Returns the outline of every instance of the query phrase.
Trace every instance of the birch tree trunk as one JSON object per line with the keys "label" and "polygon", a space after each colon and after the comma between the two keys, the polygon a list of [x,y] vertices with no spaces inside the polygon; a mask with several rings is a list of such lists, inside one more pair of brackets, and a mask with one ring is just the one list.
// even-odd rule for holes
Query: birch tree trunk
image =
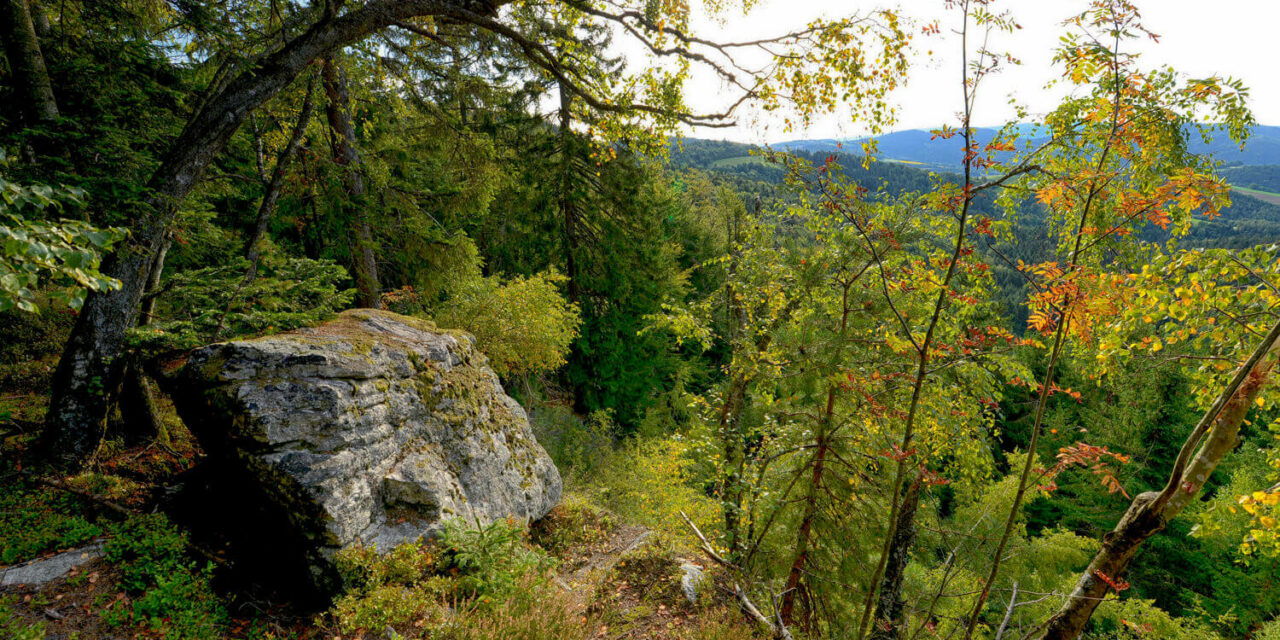
{"label": "birch tree trunk", "polygon": [[1140,545],[1161,530],[1197,496],[1223,457],[1237,446],[1241,424],[1269,378],[1280,356],[1280,323],[1268,334],[1207,412],[1184,444],[1165,487],[1159,492],[1147,492],[1136,496],[1116,527],[1103,537],[1102,546],[1059,611],[1045,623],[1042,640],[1072,640],[1082,633],[1094,611],[1112,587],[1108,582],[1120,579]]}

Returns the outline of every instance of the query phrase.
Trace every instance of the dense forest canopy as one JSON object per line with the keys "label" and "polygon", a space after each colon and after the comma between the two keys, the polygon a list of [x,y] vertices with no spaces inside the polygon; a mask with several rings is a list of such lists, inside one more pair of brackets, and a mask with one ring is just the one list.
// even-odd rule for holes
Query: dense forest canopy
{"label": "dense forest canopy", "polygon": [[[0,587],[0,631],[21,638],[85,637],[744,638],[1280,638],[1280,447],[1274,369],[1280,356],[1280,155],[1275,128],[1256,123],[1242,82],[1146,66],[1137,42],[1158,40],[1133,0],[1068,2],[1048,75],[1068,91],[1049,113],[982,128],[985,81],[1018,59],[998,44],[1019,27],[1016,2],[945,0],[946,23],[859,2],[856,11],[755,39],[720,39],[699,31],[709,16],[731,26],[757,2],[628,0],[234,0],[0,0],[0,478],[0,565],[13,565],[103,539],[102,580],[71,577],[21,597]],[[565,479],[565,500],[527,532],[513,521],[441,523],[432,539],[391,549],[353,546],[332,557],[343,585],[317,605],[272,574],[272,551],[254,547],[255,506],[195,507],[218,487],[241,487],[214,441],[178,419],[169,375],[203,345],[301,333],[353,308],[384,310],[476,345]],[[961,53],[954,84],[936,89],[959,115],[932,130],[889,132],[917,41]],[[752,114],[794,130],[836,113],[879,140],[797,140],[769,147],[706,139]],[[694,104],[689,83],[710,76],[723,86],[718,105]]]}

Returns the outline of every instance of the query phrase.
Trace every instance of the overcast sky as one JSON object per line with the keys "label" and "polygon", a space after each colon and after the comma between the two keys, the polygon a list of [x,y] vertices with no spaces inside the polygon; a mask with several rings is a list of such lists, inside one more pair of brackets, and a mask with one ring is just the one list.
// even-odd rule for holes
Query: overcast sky
{"label": "overcast sky", "polygon": [[[1218,74],[1241,78],[1249,88],[1254,115],[1261,124],[1280,125],[1280,0],[1138,0],[1146,27],[1161,36],[1159,43],[1140,42],[1143,67],[1167,64],[1196,77]],[[1052,51],[1064,30],[1061,21],[1085,8],[1085,0],[1002,0],[994,6],[1010,10],[1023,28],[1015,33],[994,33],[991,48],[1005,50],[1022,60],[1021,67],[1009,67],[988,82],[976,106],[975,125],[1000,124],[1014,115],[1008,101],[1012,96],[1038,114],[1051,109],[1062,92],[1044,89],[1046,83],[1060,73],[1051,67]],[[893,129],[933,128],[943,123],[956,123],[960,102],[958,37],[953,34],[959,13],[943,9],[944,0],[900,0],[892,5],[925,23],[937,19],[942,30],[941,36],[917,36],[908,84],[896,94],[899,122]],[[721,25],[705,21],[697,25],[698,31],[719,40],[739,40],[779,33],[821,16],[834,17],[885,4],[868,0],[763,0],[751,16],[734,18]],[[703,129],[690,132],[692,136],[750,142],[773,142],[797,138],[857,137],[866,131],[845,117],[831,117],[815,123],[806,131],[784,132],[778,119],[764,114],[746,114],[735,129]],[[696,77],[691,89],[691,102],[708,110],[728,91],[710,77]]]}

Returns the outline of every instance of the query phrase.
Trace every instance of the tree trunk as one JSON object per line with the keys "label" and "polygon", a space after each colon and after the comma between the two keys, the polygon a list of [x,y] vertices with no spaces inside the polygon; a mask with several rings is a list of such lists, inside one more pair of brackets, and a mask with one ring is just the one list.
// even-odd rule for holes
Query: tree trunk
{"label": "tree trunk", "polygon": [[779,614],[784,626],[790,626],[794,621],[794,610],[796,598],[800,597],[807,568],[812,535],[812,528],[817,516],[818,506],[817,501],[824,479],[826,457],[828,444],[824,434],[819,432],[816,443],[817,447],[812,464],[811,480],[805,500],[805,508],[797,533],[796,548],[783,595]]}
{"label": "tree trunk", "polygon": [[0,34],[5,44],[5,53],[11,70],[24,124],[30,125],[55,119],[60,115],[44,61],[31,9],[26,0],[0,0]]}
{"label": "tree trunk", "polygon": [[905,603],[902,594],[905,572],[916,537],[915,515],[918,507],[922,484],[918,476],[908,487],[902,499],[900,515],[895,530],[890,533],[891,538],[890,549],[883,578],[880,585],[876,617],[871,630],[871,639],[876,640],[896,640],[903,631],[897,627],[905,624]]}
{"label": "tree trunk", "polygon": [[348,87],[346,76],[333,58],[329,57],[322,61],[324,87],[327,98],[326,113],[332,136],[334,161],[338,165],[346,168],[345,187],[347,193],[350,218],[353,222],[353,242],[352,259],[353,275],[357,290],[356,307],[378,308],[382,305],[372,233],[365,210],[365,189],[352,117]]}
{"label": "tree trunk", "polygon": [[[222,312],[212,336],[213,341],[220,340],[228,317],[241,299],[241,291],[255,280],[261,258],[262,241],[281,193],[285,176],[292,157],[296,154],[311,118],[313,108],[314,76],[309,81],[300,115],[295,123],[286,146],[278,152],[275,163],[269,178],[264,177],[265,189],[257,214],[254,226],[244,248],[245,257],[249,264]],[[259,159],[259,171],[265,173],[265,167]],[[260,159],[262,154],[260,144],[257,152]]]}
{"label": "tree trunk", "polygon": [[34,29],[37,36],[42,39],[48,36],[51,29],[47,13],[39,0],[29,0],[28,5]]}
{"label": "tree trunk", "polygon": [[[823,414],[817,422],[814,445],[816,449],[812,464],[811,480],[805,500],[805,508],[797,535],[796,549],[780,607],[779,617],[781,626],[786,627],[792,622],[795,598],[802,595],[808,604],[808,590],[803,578],[807,570],[812,534],[812,528],[818,514],[818,495],[824,488],[827,456],[831,446],[829,436],[833,424],[838,392],[838,386],[828,386],[828,393]],[[833,352],[829,366],[834,371],[840,362],[848,329],[848,322],[851,311],[849,296],[853,281],[843,282],[842,311],[839,332],[839,340]],[[807,607],[805,625],[807,631],[812,615],[812,607]]]}
{"label": "tree trunk", "polygon": [[129,366],[119,393],[117,403],[120,416],[120,424],[116,427],[128,445],[136,445],[151,441],[158,441],[166,445],[170,444],[168,433],[160,416],[150,383],[145,374],[141,363],[136,362]]}
{"label": "tree trunk", "polygon": [[1042,640],[1073,640],[1083,632],[1094,610],[1113,587],[1109,582],[1119,581],[1140,544],[1162,529],[1194,499],[1223,457],[1237,446],[1241,424],[1270,376],[1280,352],[1280,323],[1272,330],[1205,415],[1184,444],[1166,486],[1159,492],[1147,492],[1136,496],[1115,529],[1104,536],[1102,546],[1059,611],[1046,622]]}
{"label": "tree trunk", "polygon": [[746,550],[746,537],[742,529],[742,515],[744,508],[743,478],[746,462],[744,437],[739,428],[739,422],[746,398],[746,393],[750,380],[740,372],[733,380],[722,405],[719,420],[719,430],[722,441],[725,468],[732,471],[723,478],[720,493],[728,547],[728,557],[731,562],[741,563]]}
{"label": "tree trunk", "polygon": [[563,84],[559,84],[560,102],[560,119],[559,142],[562,166],[559,190],[559,205],[562,214],[568,298],[570,302],[578,302],[580,297],[580,282],[576,260],[578,249],[578,219],[577,202],[573,192],[573,156],[574,148],[571,127],[571,108],[572,96]]}
{"label": "tree trunk", "polygon": [[[157,440],[169,445],[168,434],[160,417],[151,387],[142,364],[134,354],[131,359],[121,384],[115,395],[115,401],[119,414],[119,423],[113,428],[131,445]],[[162,245],[153,262],[148,277],[146,292],[140,308],[138,326],[150,325],[168,250],[171,245],[171,237]]]}
{"label": "tree trunk", "polygon": [[251,281],[255,276],[261,253],[261,244],[282,191],[284,180],[290,163],[300,146],[313,111],[313,77],[306,90],[306,94],[299,117],[295,123],[286,146],[279,151],[271,174],[265,185],[265,191],[258,210],[254,227],[245,245],[244,254],[250,264],[245,277],[245,281]]}
{"label": "tree trunk", "polygon": [[104,260],[101,272],[122,282],[116,291],[91,293],[82,308],[55,373],[42,446],[62,467],[80,467],[95,448],[110,407],[104,392],[124,373],[121,359],[126,333],[136,319],[152,260],[162,244],[182,201],[203,177],[207,168],[248,115],[286,86],[314,60],[350,42],[357,41],[393,23],[417,16],[437,15],[456,10],[491,15],[504,0],[373,0],[339,17],[324,19],[226,84],[195,114],[172,145],[148,183],[148,197],[135,216],[129,240]]}
{"label": "tree trunk", "polygon": [[[740,371],[733,376],[719,412],[718,430],[722,443],[725,472],[722,476],[718,489],[724,521],[730,562],[742,563],[746,552],[746,537],[742,529],[742,514],[744,510],[743,478],[745,471],[745,442],[739,427],[741,415],[746,405],[748,387],[753,380]],[[735,342],[741,341],[747,325],[746,310],[734,294],[734,285],[742,257],[739,246],[738,221],[737,216],[729,222],[728,234],[729,260],[725,285],[725,297],[728,307],[729,323],[732,333],[737,335]],[[763,353],[772,340],[772,330],[764,333],[757,339],[756,352]],[[757,200],[754,214],[758,219],[760,204]]]}
{"label": "tree trunk", "polygon": [[155,301],[159,294],[159,286],[168,252],[172,244],[172,237],[167,235],[156,254],[149,272],[146,287],[146,293],[140,306],[138,325],[148,325],[153,321]]}

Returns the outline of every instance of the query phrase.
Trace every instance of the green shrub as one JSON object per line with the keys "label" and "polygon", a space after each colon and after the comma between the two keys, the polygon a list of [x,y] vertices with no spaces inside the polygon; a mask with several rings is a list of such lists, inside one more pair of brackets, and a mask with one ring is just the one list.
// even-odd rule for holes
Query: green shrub
{"label": "green shrub", "polygon": [[156,578],[180,571],[190,565],[186,556],[186,536],[173,528],[163,516],[154,514],[131,517],[121,525],[117,535],[107,543],[104,556],[122,572],[121,586],[132,592],[142,592],[156,584]]}
{"label": "green shrub", "polygon": [[610,411],[602,410],[594,412],[585,420],[576,415],[568,405],[549,403],[538,407],[530,414],[530,423],[536,437],[569,482],[588,474],[604,460],[612,448],[617,428]]}
{"label": "green shrub", "polygon": [[460,289],[448,303],[435,311],[433,319],[441,327],[461,328],[473,334],[496,372],[504,377],[553,371],[563,365],[571,344],[578,335],[581,318],[577,305],[569,302],[559,293],[558,285],[566,279],[553,271],[529,277],[517,277],[504,282],[498,277],[478,278]]}
{"label": "green shrub", "polygon": [[375,547],[354,546],[340,551],[335,560],[344,585],[349,590],[363,591],[386,585],[414,586],[435,574],[437,558],[431,546],[420,542],[399,545],[385,554],[379,553]]}
{"label": "green shrub", "polygon": [[1091,621],[1092,627],[1097,638],[1116,638],[1117,640],[1141,636],[1171,640],[1221,640],[1220,636],[1198,620],[1173,616],[1157,607],[1152,600],[1129,598],[1109,598],[1100,604]]}
{"label": "green shrub", "polygon": [[549,556],[524,544],[524,528],[507,521],[499,521],[477,528],[469,528],[458,521],[450,521],[441,532],[437,541],[441,551],[442,569],[457,573],[455,595],[464,598],[474,598],[483,603],[510,595],[522,577],[541,574],[554,564]]}
{"label": "green shrub", "polygon": [[80,545],[103,533],[102,528],[80,515],[80,505],[75,499],[65,493],[49,489],[37,489],[20,483],[4,487],[0,494],[0,564],[10,564],[34,558],[46,552]]}
{"label": "green shrub", "polygon": [[436,594],[427,589],[392,584],[374,587],[366,591],[344,595],[335,602],[332,613],[340,633],[358,635],[365,631],[379,633],[388,628],[405,628],[413,626],[423,627],[443,608]]}
{"label": "green shrub", "polygon": [[335,560],[347,592],[336,600],[329,614],[337,631],[345,635],[359,635],[365,632],[381,633],[388,628],[422,628],[441,607],[452,591],[452,579],[439,574],[438,555],[433,545],[418,542],[399,545],[385,554],[379,553],[376,547],[350,547],[339,552]]}
{"label": "green shrub", "polygon": [[683,511],[711,540],[720,534],[721,524],[719,505],[695,485],[695,464],[690,443],[677,435],[660,438],[641,438],[629,440],[615,449],[611,449],[599,464],[583,482],[583,491],[592,500],[627,521],[643,525],[668,538],[687,541],[690,534],[679,514]]}
{"label": "green shrub", "polygon": [[553,562],[546,554],[526,545],[522,527],[506,521],[500,521],[472,530],[459,522],[448,523],[437,539],[430,542],[400,545],[384,554],[372,547],[346,549],[337,554],[336,563],[348,592],[336,600],[329,614],[333,627],[341,635],[382,634],[388,629],[415,637],[439,638],[443,623],[452,630],[457,616],[446,617],[441,615],[446,609],[493,614],[505,610],[532,585],[545,585],[547,581],[543,575]]}
{"label": "green shrub", "polygon": [[320,323],[350,304],[355,291],[341,289],[340,284],[348,278],[345,268],[330,261],[299,258],[265,259],[260,263],[256,279],[249,283],[242,283],[249,261],[239,258],[218,266],[174,273],[165,280],[167,292],[158,305],[158,319],[150,324],[133,330],[131,339],[150,348],[161,349],[183,349],[201,345],[212,340],[284,331]]}
{"label": "green shrub", "polygon": [[212,565],[201,567],[187,556],[188,543],[186,535],[171,525],[163,515],[149,514],[130,518],[121,525],[116,535],[109,540],[104,550],[105,559],[119,570],[121,577],[120,584],[132,597],[132,606],[119,602],[103,616],[110,626],[121,626],[131,622],[148,625],[166,640],[211,640],[222,637],[221,629],[228,616],[210,586]]}
{"label": "green shrub", "polygon": [[1280,640],[1280,618],[1276,618],[1266,623],[1252,636],[1254,640]]}

